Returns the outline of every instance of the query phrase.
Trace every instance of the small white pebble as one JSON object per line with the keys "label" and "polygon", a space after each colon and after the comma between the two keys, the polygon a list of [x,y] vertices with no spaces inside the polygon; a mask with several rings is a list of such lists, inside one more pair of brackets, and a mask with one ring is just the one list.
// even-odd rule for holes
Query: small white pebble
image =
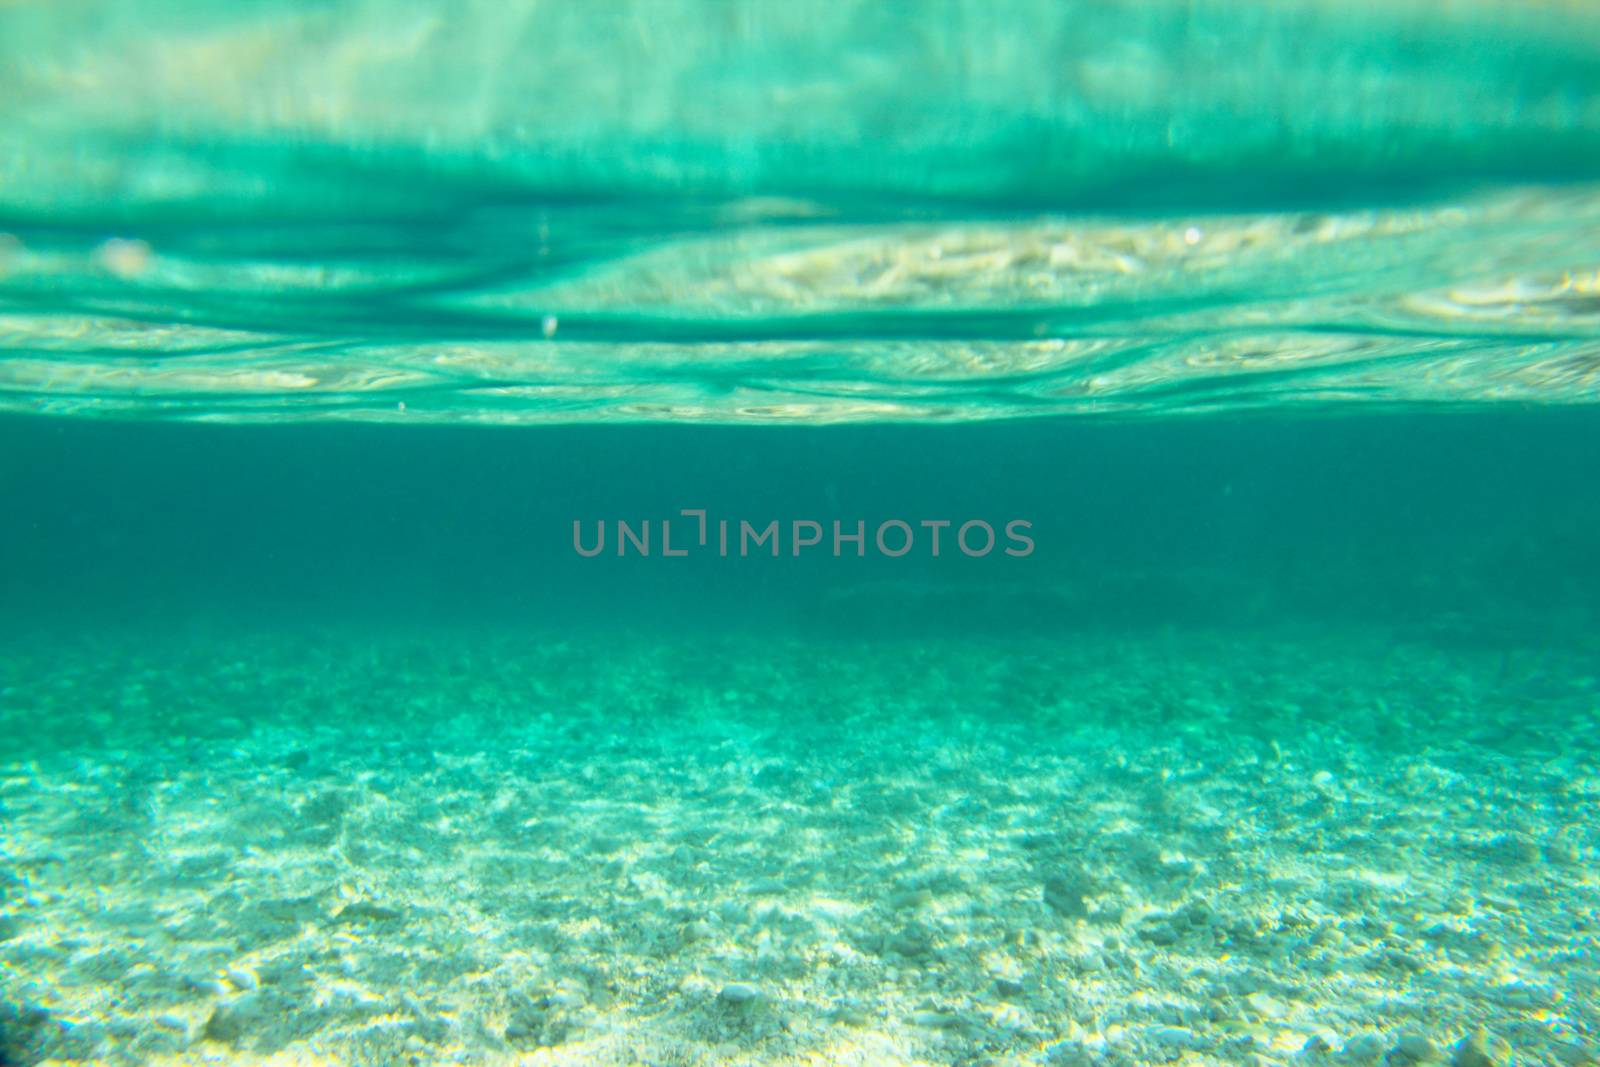
{"label": "small white pebble", "polygon": [[1268,1019],[1279,1019],[1289,1014],[1290,1008],[1284,1001],[1263,992],[1256,992],[1249,995],[1244,999],[1251,1010]]}
{"label": "small white pebble", "polygon": [[251,971],[244,968],[230,968],[225,973],[226,979],[236,988],[243,991],[258,989],[259,982],[255,974]]}
{"label": "small white pebble", "polygon": [[1202,232],[1199,228],[1191,226],[1184,231],[1183,238],[1187,245],[1193,246],[1199,243],[1202,238]]}
{"label": "small white pebble", "polygon": [[541,330],[544,337],[548,339],[553,337],[557,332],[559,325],[559,319],[554,315],[545,315],[541,322]]}

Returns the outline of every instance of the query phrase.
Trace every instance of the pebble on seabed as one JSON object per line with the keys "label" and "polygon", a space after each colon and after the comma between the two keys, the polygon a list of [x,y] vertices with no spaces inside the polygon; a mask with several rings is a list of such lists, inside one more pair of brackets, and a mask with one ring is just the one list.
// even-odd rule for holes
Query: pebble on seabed
{"label": "pebble on seabed", "polygon": [[724,986],[718,994],[718,1001],[728,1005],[745,1005],[760,998],[760,991],[754,986],[744,983],[731,983]]}
{"label": "pebble on seabed", "polygon": [[1390,1058],[1402,1062],[1412,1062],[1423,1063],[1442,1059],[1439,1049],[1432,1040],[1425,1035],[1408,1031],[1400,1036]]}
{"label": "pebble on seabed", "polygon": [[1345,1058],[1354,1063],[1365,1063],[1377,1060],[1385,1053],[1385,1043],[1381,1037],[1374,1033],[1366,1033],[1357,1036],[1345,1043],[1343,1050]]}
{"label": "pebble on seabed", "polygon": [[1506,1067],[1511,1061],[1511,1048],[1505,1040],[1484,1030],[1478,1030],[1462,1039],[1455,1047],[1451,1067]]}

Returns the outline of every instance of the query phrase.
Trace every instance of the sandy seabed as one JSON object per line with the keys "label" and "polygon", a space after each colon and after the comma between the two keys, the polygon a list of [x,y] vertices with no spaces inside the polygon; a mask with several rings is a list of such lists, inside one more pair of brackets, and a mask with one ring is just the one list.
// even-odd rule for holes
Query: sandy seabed
{"label": "sandy seabed", "polygon": [[126,1064],[1208,1064],[1592,1064],[1600,1047],[1600,651],[1595,641],[1529,642],[1327,629],[1188,630],[855,642],[797,638],[288,630],[90,633],[0,646],[0,1035],[9,1061]]}

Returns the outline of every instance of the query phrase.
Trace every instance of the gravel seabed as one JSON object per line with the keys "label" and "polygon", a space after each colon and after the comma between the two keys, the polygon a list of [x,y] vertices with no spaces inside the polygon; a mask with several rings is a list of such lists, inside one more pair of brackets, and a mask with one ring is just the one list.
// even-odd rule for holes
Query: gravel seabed
{"label": "gravel seabed", "polygon": [[1147,1064],[1593,1063],[1600,1044],[1600,648],[1596,641],[1482,641],[1353,627],[1099,632],[846,641],[761,636],[299,629],[94,632],[9,641],[0,647],[0,1030],[11,1061],[128,1064]]}

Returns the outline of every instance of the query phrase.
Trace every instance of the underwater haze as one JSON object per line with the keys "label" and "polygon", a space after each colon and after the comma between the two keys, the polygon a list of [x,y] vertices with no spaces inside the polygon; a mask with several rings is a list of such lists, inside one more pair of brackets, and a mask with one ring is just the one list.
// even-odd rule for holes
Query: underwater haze
{"label": "underwater haze", "polygon": [[636,1065],[1490,1067],[1600,1065],[1600,12],[1585,2],[622,0],[449,5],[438,0],[0,1],[0,1065]]}

